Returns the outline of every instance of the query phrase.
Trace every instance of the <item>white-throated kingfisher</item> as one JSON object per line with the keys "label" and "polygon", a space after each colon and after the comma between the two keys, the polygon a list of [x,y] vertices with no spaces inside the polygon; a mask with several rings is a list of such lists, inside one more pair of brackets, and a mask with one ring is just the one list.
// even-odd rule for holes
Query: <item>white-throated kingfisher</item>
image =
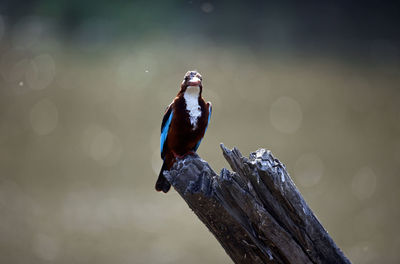
{"label": "white-throated kingfisher", "polygon": [[206,103],[202,97],[202,76],[196,71],[188,71],[185,75],[181,88],[174,100],[167,108],[162,121],[161,129],[160,144],[161,156],[163,163],[155,187],[157,191],[168,192],[171,186],[163,174],[165,170],[169,170],[173,165],[177,158],[181,158],[186,155],[194,153],[198,148],[208,126],[212,110],[212,106],[210,102]]}

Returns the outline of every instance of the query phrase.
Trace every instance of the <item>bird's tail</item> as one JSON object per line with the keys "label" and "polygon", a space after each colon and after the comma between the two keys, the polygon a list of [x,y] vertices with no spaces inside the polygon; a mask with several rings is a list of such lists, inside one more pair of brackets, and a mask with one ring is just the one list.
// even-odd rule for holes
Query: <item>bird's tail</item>
{"label": "bird's tail", "polygon": [[165,193],[167,193],[169,190],[171,186],[171,185],[168,181],[164,176],[163,174],[166,169],[167,171],[167,167],[165,161],[164,161],[160,171],[159,176],[156,183],[155,188],[158,191],[162,191]]}

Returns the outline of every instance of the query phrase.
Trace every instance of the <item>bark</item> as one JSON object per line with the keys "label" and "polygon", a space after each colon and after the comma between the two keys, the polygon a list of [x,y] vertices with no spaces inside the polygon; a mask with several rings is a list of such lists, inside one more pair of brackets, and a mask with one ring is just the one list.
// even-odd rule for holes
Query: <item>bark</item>
{"label": "bark", "polygon": [[177,161],[171,170],[164,174],[175,189],[199,218],[215,236],[227,253],[235,263],[350,263],[331,238],[306,203],[285,169],[285,166],[268,151],[264,149],[260,149],[250,154],[249,158],[243,157],[238,149],[229,150],[221,144],[223,154],[234,172],[231,172],[224,168],[218,176],[209,165],[196,154],[187,156],[183,159]]}

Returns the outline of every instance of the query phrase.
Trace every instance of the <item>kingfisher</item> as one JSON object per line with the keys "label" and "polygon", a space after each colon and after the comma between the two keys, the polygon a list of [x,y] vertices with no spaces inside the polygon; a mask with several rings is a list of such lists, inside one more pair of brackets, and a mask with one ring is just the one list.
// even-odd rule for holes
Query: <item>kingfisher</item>
{"label": "kingfisher", "polygon": [[160,146],[161,156],[163,163],[155,187],[157,191],[169,192],[171,185],[163,175],[164,171],[169,170],[176,161],[177,158],[182,158],[187,155],[196,152],[207,129],[210,119],[212,110],[212,106],[210,102],[206,103],[202,97],[202,76],[196,71],[187,71],[181,84],[180,90],[175,98],[167,108],[163,117],[161,127]]}

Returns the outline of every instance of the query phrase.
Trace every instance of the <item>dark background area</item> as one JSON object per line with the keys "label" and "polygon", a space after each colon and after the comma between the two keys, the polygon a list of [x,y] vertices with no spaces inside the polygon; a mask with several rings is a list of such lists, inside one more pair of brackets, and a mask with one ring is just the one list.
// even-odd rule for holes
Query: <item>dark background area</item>
{"label": "dark background area", "polygon": [[213,102],[213,114],[210,125],[198,152],[217,171],[227,166],[219,149],[220,141],[229,147],[237,146],[244,155],[261,147],[269,149],[285,164],[291,176],[313,211],[338,245],[354,263],[398,263],[400,245],[399,210],[400,136],[400,4],[393,1],[279,1],[61,1],[0,1],[0,212],[0,263],[231,263],[222,248],[173,190],[166,195],[154,192],[154,184],[161,166],[159,151],[159,134],[163,112],[179,90],[179,85],[186,70],[197,69],[203,74],[205,99]]}
{"label": "dark background area", "polygon": [[370,51],[371,42],[383,39],[398,47],[400,38],[399,20],[400,4],[396,1],[333,1],[329,2],[313,1],[214,1],[210,2],[173,0],[169,1],[76,1],[49,1],[1,1],[0,9],[6,22],[12,25],[29,16],[37,16],[50,21],[57,35],[68,41],[79,41],[84,27],[91,32],[88,41],[115,44],[116,42],[137,40],[143,38],[152,38],[161,33],[177,37],[192,34],[204,37],[218,45],[225,45],[233,42],[249,46],[253,49],[263,52],[280,50],[291,53],[332,53],[336,55],[353,56],[362,60]]}

